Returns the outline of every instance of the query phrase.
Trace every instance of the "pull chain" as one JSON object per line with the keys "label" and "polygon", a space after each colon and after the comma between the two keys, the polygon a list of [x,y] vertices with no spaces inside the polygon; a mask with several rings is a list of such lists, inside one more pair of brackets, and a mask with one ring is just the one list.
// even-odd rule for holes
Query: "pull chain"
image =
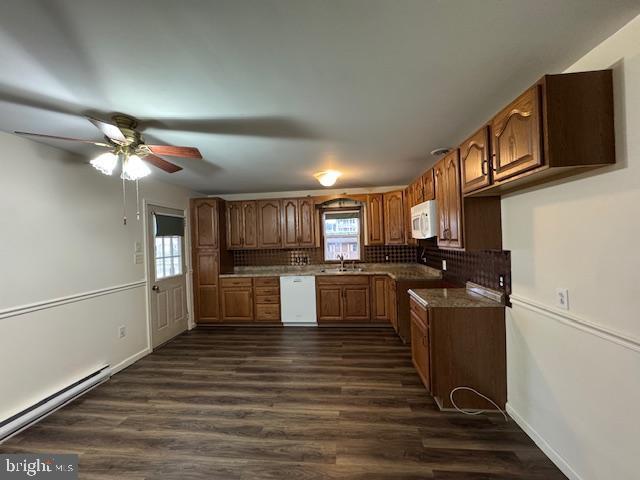
{"label": "pull chain", "polygon": [[140,219],[140,213],[139,190],[139,181],[140,180],[136,179],[136,206],[137,210],[136,215],[138,222]]}
{"label": "pull chain", "polygon": [[122,182],[123,202],[123,225],[127,226],[126,206],[126,193],[125,180],[126,179],[122,178]]}

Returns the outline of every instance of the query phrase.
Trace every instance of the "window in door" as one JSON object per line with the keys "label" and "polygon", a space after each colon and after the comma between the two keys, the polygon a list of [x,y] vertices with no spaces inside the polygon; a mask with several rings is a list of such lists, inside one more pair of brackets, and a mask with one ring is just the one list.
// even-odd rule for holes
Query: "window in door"
{"label": "window in door", "polygon": [[184,219],[180,217],[176,217],[161,215],[155,215],[155,241],[154,246],[155,276],[157,280],[175,276],[182,275],[184,270],[183,263],[183,249]]}
{"label": "window in door", "polygon": [[323,225],[324,257],[325,261],[339,261],[341,256],[346,260],[361,260],[361,214],[360,210],[337,210],[323,212]]}

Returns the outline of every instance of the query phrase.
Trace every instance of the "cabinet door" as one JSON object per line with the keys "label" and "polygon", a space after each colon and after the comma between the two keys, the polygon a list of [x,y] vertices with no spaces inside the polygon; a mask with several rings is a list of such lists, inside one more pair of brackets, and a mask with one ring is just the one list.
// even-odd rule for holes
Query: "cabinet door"
{"label": "cabinet door", "polygon": [[433,169],[429,169],[428,171],[423,174],[423,201],[435,200],[435,191],[434,180]]}
{"label": "cabinet door", "polygon": [[398,332],[398,318],[397,299],[396,288],[397,286],[395,281],[391,279],[387,279],[388,284],[387,285],[388,310],[389,314],[389,320],[393,327],[397,334]]}
{"label": "cabinet door", "polygon": [[298,238],[299,224],[298,199],[284,199],[282,202],[282,210],[283,220],[282,224],[283,234],[283,247],[297,247],[299,242]]}
{"label": "cabinet door", "polygon": [[428,346],[429,344],[428,329],[419,317],[412,311],[410,312],[411,320],[411,343],[412,361],[425,387],[430,391],[430,362]]}
{"label": "cabinet door", "polygon": [[438,220],[438,230],[437,241],[438,245],[442,245],[446,243],[447,239],[449,215],[448,198],[446,191],[446,181],[444,164],[444,160],[440,160],[434,167],[435,195]]}
{"label": "cabinet door", "polygon": [[404,208],[405,219],[404,219],[406,243],[409,245],[417,245],[417,239],[412,238],[412,227],[411,210],[411,206],[414,205],[414,199],[413,188],[410,186],[408,186],[403,193],[405,207]]}
{"label": "cabinet door", "polygon": [[199,199],[194,201],[194,244],[195,248],[218,248],[218,205],[216,200]]}
{"label": "cabinet door", "polygon": [[342,320],[342,290],[340,286],[317,286],[317,316],[319,322],[334,322]]}
{"label": "cabinet door", "polygon": [[354,322],[366,322],[370,321],[370,289],[368,285],[363,286],[353,285],[348,285],[343,287],[342,286],[343,304],[343,320]]}
{"label": "cabinet door", "polygon": [[313,199],[309,198],[304,198],[299,200],[298,207],[298,227],[299,237],[298,242],[300,247],[315,247],[315,205]]}
{"label": "cabinet door", "polygon": [[391,245],[394,244],[404,244],[405,240],[404,222],[403,191],[383,193],[384,209],[384,224],[385,244]]}
{"label": "cabinet door", "polygon": [[251,287],[225,287],[221,289],[221,297],[220,302],[223,322],[246,322],[253,321],[254,316],[253,309],[253,295]]}
{"label": "cabinet door", "polygon": [[281,221],[281,204],[279,200],[261,200],[257,202],[258,212],[258,246],[261,248],[278,248],[282,246]]}
{"label": "cabinet door", "polygon": [[228,202],[226,206],[227,226],[227,247],[231,249],[236,248],[243,248],[243,213],[242,202]]}
{"label": "cabinet door", "polygon": [[450,247],[460,248],[463,246],[462,239],[462,207],[458,151],[456,150],[445,157],[444,166],[444,172],[446,180],[446,184],[445,188],[447,197],[448,215],[448,223],[447,240],[446,245]]}
{"label": "cabinet door", "polygon": [[198,323],[210,323],[219,321],[218,300],[218,276],[219,272],[218,259],[218,254],[214,251],[198,251],[195,256],[194,280],[195,294],[195,321]]}
{"label": "cabinet door", "polygon": [[422,176],[421,176],[413,182],[413,193],[414,197],[411,206],[413,206],[423,202],[424,201],[423,182]]}
{"label": "cabinet door", "polygon": [[460,150],[460,161],[462,177],[462,190],[464,194],[489,185],[491,182],[491,171],[489,159],[490,154],[489,149],[489,134],[488,127],[484,127],[462,143]]}
{"label": "cabinet door", "polygon": [[257,227],[257,222],[256,201],[242,201],[242,228],[243,234],[242,236],[244,248],[257,248],[258,244]]}
{"label": "cabinet door", "polygon": [[384,245],[384,215],[383,194],[371,194],[367,196],[367,221],[368,243],[370,245]]}
{"label": "cabinet door", "polygon": [[371,315],[373,322],[385,322],[389,321],[387,288],[388,278],[385,276],[371,276],[371,283],[372,311]]}
{"label": "cabinet door", "polygon": [[541,144],[540,113],[540,95],[538,86],[533,86],[493,118],[491,125],[493,137],[492,145],[494,180],[499,181],[537,167],[543,165]]}

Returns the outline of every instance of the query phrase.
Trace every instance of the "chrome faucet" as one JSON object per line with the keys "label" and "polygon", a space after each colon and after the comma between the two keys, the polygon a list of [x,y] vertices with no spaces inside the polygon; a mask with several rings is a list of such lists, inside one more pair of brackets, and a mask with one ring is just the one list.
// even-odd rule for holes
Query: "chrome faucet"
{"label": "chrome faucet", "polygon": [[340,271],[344,271],[345,270],[344,265],[344,255],[342,254],[338,255],[337,254],[337,259],[340,260]]}

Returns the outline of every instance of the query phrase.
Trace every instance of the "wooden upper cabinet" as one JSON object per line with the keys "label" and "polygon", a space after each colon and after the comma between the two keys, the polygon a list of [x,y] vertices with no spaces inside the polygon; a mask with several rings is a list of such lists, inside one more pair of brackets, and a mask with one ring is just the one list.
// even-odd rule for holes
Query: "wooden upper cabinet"
{"label": "wooden upper cabinet", "polygon": [[287,247],[297,247],[299,242],[299,217],[298,200],[294,198],[290,199],[284,199],[282,202],[282,210],[283,220],[282,222],[283,238],[282,246]]}
{"label": "wooden upper cabinet", "polygon": [[422,177],[423,189],[423,201],[435,200],[435,190],[433,169],[429,169],[424,173]]}
{"label": "wooden upper cabinet", "polygon": [[540,128],[541,121],[540,110],[540,96],[538,84],[525,92],[513,102],[495,116],[491,122],[492,140],[492,161],[495,181],[499,181],[543,165],[543,159],[541,146],[542,140]]}
{"label": "wooden upper cabinet", "polygon": [[283,247],[311,247],[315,246],[315,221],[314,214],[316,209],[312,198],[303,198],[297,199],[293,198],[282,200],[282,215]]}
{"label": "wooden upper cabinet", "polygon": [[256,201],[232,201],[234,202],[227,202],[226,214],[227,212],[227,247],[230,249],[257,248],[257,234]]}
{"label": "wooden upper cabinet", "polygon": [[491,170],[489,144],[489,128],[486,126],[479,130],[460,145],[460,161],[462,177],[462,190],[464,194],[486,186],[491,183]]}
{"label": "wooden upper cabinet", "polygon": [[403,201],[403,191],[395,191],[383,194],[384,210],[384,230],[385,244],[389,245],[396,244],[405,244],[405,217]]}
{"label": "wooden upper cabinet", "polygon": [[369,194],[367,197],[367,240],[369,245],[383,245],[385,241],[384,232],[384,205],[383,194]]}
{"label": "wooden upper cabinet", "polygon": [[312,198],[302,198],[298,200],[298,245],[301,247],[315,247],[315,205]]}
{"label": "wooden upper cabinet", "polygon": [[243,221],[242,202],[227,202],[226,210],[227,216],[227,248],[243,248]]}
{"label": "wooden upper cabinet", "polygon": [[439,246],[455,248],[462,248],[463,244],[462,229],[462,204],[460,182],[460,171],[459,166],[458,149],[450,153],[441,160],[434,168],[437,206],[439,225],[437,241]]}
{"label": "wooden upper cabinet", "polygon": [[404,204],[404,213],[405,217],[404,221],[405,231],[405,237],[407,245],[417,245],[417,239],[412,238],[412,229],[411,210],[411,206],[414,205],[413,198],[413,189],[410,184],[403,192]]}
{"label": "wooden upper cabinet", "polygon": [[195,248],[218,248],[218,205],[217,200],[198,199],[194,206],[195,211],[194,218],[195,223],[194,228],[194,240]]}
{"label": "wooden upper cabinet", "polygon": [[424,188],[422,175],[414,181],[413,186],[413,196],[411,204],[410,203],[409,208],[423,202],[424,200]]}
{"label": "wooden upper cabinet", "polygon": [[261,200],[257,202],[258,234],[258,247],[263,248],[280,248],[282,244],[281,211],[281,200]]}
{"label": "wooden upper cabinet", "polygon": [[243,231],[244,231],[243,238],[244,248],[255,248],[258,246],[257,225],[257,220],[256,201],[242,201]]}

